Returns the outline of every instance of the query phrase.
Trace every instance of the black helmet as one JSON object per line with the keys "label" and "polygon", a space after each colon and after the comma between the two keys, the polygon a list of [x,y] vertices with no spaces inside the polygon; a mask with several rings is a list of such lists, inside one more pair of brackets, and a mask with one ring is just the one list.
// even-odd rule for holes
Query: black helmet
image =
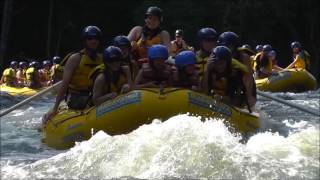
{"label": "black helmet", "polygon": [[28,67],[28,63],[24,61],[20,62],[19,63],[19,67],[22,68],[27,68]]}
{"label": "black helmet", "polygon": [[10,67],[13,68],[18,68],[19,63],[17,61],[13,61],[10,63]]}
{"label": "black helmet", "polygon": [[33,61],[28,65],[31,67],[36,68],[34,69],[39,69],[40,67],[40,63],[37,61]]}
{"label": "black helmet", "polygon": [[267,44],[263,46],[263,50],[264,52],[268,52],[272,50],[272,46],[268,44]]}
{"label": "black helmet", "polygon": [[199,30],[197,34],[198,41],[201,42],[204,40],[209,40],[216,41],[217,39],[218,34],[217,33],[213,28],[203,28]]}
{"label": "black helmet", "polygon": [[116,36],[113,40],[113,45],[117,47],[127,47],[131,49],[131,47],[132,47],[130,42],[128,38],[126,37],[128,36],[120,35],[118,36]]}
{"label": "black helmet", "polygon": [[219,36],[218,41],[218,45],[222,46],[226,46],[232,49],[233,48],[237,47],[239,44],[239,37],[236,33],[229,31],[225,32],[224,32]]}
{"label": "black helmet", "polygon": [[58,56],[54,56],[52,60],[54,62],[52,63],[59,64],[61,62],[61,58]]}
{"label": "black helmet", "polygon": [[146,12],[145,14],[145,18],[149,15],[157,16],[159,19],[161,23],[163,20],[162,11],[163,10],[158,7],[154,6],[150,7],[149,7]]}
{"label": "black helmet", "polygon": [[183,30],[179,29],[178,28],[175,32],[175,36],[178,37],[182,37],[183,35]]}
{"label": "black helmet", "polygon": [[100,29],[96,26],[93,26],[89,25],[91,26],[86,26],[82,31],[82,37],[83,39],[87,39],[88,37],[92,37],[100,40],[102,36],[102,33]]}
{"label": "black helmet", "polygon": [[110,46],[106,48],[103,53],[104,62],[108,63],[109,62],[117,61],[118,60],[122,60],[122,52],[120,48],[114,46]]}
{"label": "black helmet", "polygon": [[295,41],[291,43],[291,48],[294,49],[292,48],[297,48],[301,49],[302,46],[301,45],[298,41]]}
{"label": "black helmet", "polygon": [[228,47],[224,46],[218,46],[213,49],[212,54],[214,60],[223,60],[229,62],[231,62],[232,58],[232,54],[230,49]]}
{"label": "black helmet", "polygon": [[257,45],[255,48],[256,52],[259,52],[263,50],[263,45]]}

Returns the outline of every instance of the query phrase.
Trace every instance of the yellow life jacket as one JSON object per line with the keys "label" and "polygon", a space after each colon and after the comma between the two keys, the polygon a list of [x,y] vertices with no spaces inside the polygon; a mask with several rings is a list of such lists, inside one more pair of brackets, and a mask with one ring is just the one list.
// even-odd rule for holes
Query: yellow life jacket
{"label": "yellow life jacket", "polygon": [[[117,82],[111,82],[110,87],[109,87],[111,92],[115,92],[119,93],[121,90],[123,85],[127,83],[127,79],[125,75],[122,73],[121,72],[119,79],[118,78]],[[102,64],[100,65],[95,68],[94,69],[90,74],[89,77],[94,80],[95,77],[100,73],[104,73],[105,76],[105,68],[106,70],[105,64]]]}
{"label": "yellow life jacket", "polygon": [[52,68],[54,69],[51,71],[51,79],[62,80],[63,76],[63,66],[59,64],[55,64],[55,66],[54,64]]}
{"label": "yellow life jacket", "polygon": [[149,48],[153,45],[157,44],[161,44],[162,42],[160,33],[153,37],[152,38],[146,37],[141,32],[141,36],[137,42],[133,42],[133,49],[134,53],[139,59],[141,58],[145,58],[149,57],[147,55],[148,48]]}
{"label": "yellow life jacket", "polygon": [[203,55],[203,54],[200,49],[198,52],[197,50],[196,57],[196,61],[197,59],[196,66],[198,69],[200,79],[202,79],[207,66],[207,62],[209,58],[210,54],[206,55]]}
{"label": "yellow life jacket", "polygon": [[296,55],[297,59],[297,61],[294,66],[296,68],[306,69],[307,67],[307,63],[309,67],[308,68],[310,67],[310,55],[307,51],[303,50],[305,51],[302,51],[298,54]]}
{"label": "yellow life jacket", "polygon": [[73,76],[69,85],[69,87],[71,90],[80,91],[89,91],[93,84],[93,80],[89,78],[89,75],[92,70],[97,66],[103,63],[103,59],[101,54],[98,54],[98,55],[94,61],[88,56],[86,54],[82,54],[81,57],[80,63]]}
{"label": "yellow life jacket", "polygon": [[10,67],[10,68],[5,69],[3,73],[3,79],[4,83],[9,84],[14,82],[15,80],[15,78],[16,74],[15,76],[15,71],[14,69]]}
{"label": "yellow life jacket", "polygon": [[34,80],[34,78],[35,74],[34,76],[35,71],[36,71],[34,67],[31,67],[27,69],[26,72],[26,82],[33,82]]}
{"label": "yellow life jacket", "polygon": [[249,73],[249,71],[246,65],[245,65],[237,60],[233,58],[232,57],[232,61],[231,63],[232,69],[236,69],[239,70],[245,74]]}

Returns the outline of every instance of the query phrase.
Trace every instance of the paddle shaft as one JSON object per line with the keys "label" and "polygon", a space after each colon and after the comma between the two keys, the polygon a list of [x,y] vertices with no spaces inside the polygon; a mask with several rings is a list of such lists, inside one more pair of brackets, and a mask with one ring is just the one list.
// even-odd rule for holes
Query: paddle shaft
{"label": "paddle shaft", "polygon": [[271,95],[266,93],[259,90],[257,90],[257,94],[264,97],[271,99],[284,104],[288,106],[293,107],[300,110],[316,116],[320,116],[320,112],[316,110],[309,107],[310,108],[307,108],[297,104],[294,104],[292,103],[277,97]]}
{"label": "paddle shaft", "polygon": [[20,107],[28,103],[36,98],[37,98],[47,93],[48,92],[52,91],[54,88],[60,85],[62,81],[60,81],[55,84],[45,89],[30,97],[26,99],[21,102],[16,104],[9,108],[1,112],[0,113],[0,117],[1,117]]}

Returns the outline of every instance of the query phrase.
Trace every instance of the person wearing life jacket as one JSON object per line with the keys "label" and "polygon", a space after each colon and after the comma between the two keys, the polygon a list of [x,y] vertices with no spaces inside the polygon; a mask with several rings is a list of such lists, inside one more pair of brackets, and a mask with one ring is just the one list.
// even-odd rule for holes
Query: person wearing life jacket
{"label": "person wearing life jacket", "polygon": [[5,69],[3,72],[1,79],[1,84],[6,84],[4,85],[9,86],[13,87],[17,86],[16,71],[18,67],[18,63],[17,61],[13,61],[10,63],[10,67]]}
{"label": "person wearing life jacket", "polygon": [[293,54],[293,62],[287,67],[284,69],[297,68],[310,70],[310,65],[311,67],[310,60],[310,55],[307,51],[302,49],[302,45],[299,42],[295,41],[291,43],[291,47]]}
{"label": "person wearing life jacket", "polygon": [[104,64],[97,66],[93,71],[90,76],[90,78],[94,79],[94,83],[92,97],[92,101],[95,106],[99,105],[107,100],[112,99],[122,93],[126,93],[133,88],[133,83],[131,78],[131,74],[129,66],[124,63],[123,54],[120,48],[114,46],[110,46],[104,50],[103,55]]}
{"label": "person wearing life jacket", "polygon": [[194,49],[191,47],[189,47],[183,38],[183,31],[181,29],[177,29],[175,32],[175,40],[171,41],[172,55],[173,58],[179,53],[182,51],[189,50],[193,51]]}
{"label": "person wearing life jacket", "polygon": [[94,68],[103,63],[102,54],[98,53],[101,37],[102,39],[102,33],[100,29],[96,26],[89,25],[85,27],[82,31],[82,39],[84,48],[78,52],[72,54],[66,61],[64,66],[62,83],[61,84],[57,94],[56,101],[52,110],[47,113],[44,118],[44,123],[50,119],[56,114],[61,101],[65,98],[67,104],[70,109],[81,110],[86,108],[91,105],[91,95],[93,83],[93,80],[89,78],[89,75]]}
{"label": "person wearing life jacket", "polygon": [[199,72],[200,79],[202,79],[203,76],[206,68],[207,61],[210,55],[212,49],[217,46],[217,41],[218,35],[215,29],[207,27],[199,30],[197,34],[197,38],[199,45],[200,49],[196,52],[197,62],[196,64],[198,68]]}
{"label": "person wearing life jacket", "polygon": [[200,84],[200,80],[197,68],[195,65],[196,63],[196,56],[194,52],[192,51],[183,51],[176,55],[175,60],[175,65],[177,69],[174,73],[174,85],[175,87],[179,87],[191,89],[197,91],[199,91],[201,88]]}
{"label": "person wearing life jacket", "polygon": [[51,76],[50,74],[51,83],[54,84],[59,81],[62,80],[63,71],[63,67],[59,64],[61,63],[61,58],[58,56],[54,56],[52,59],[53,64],[51,68]]}
{"label": "person wearing life jacket", "polygon": [[173,85],[173,69],[167,64],[166,63],[167,58],[168,60],[169,54],[168,49],[163,45],[157,44],[159,45],[154,45],[148,49],[148,63],[145,63],[143,67],[140,69],[138,74],[135,80],[135,88],[144,88],[146,87],[150,88],[169,87]]}
{"label": "person wearing life jacket", "polygon": [[[145,24],[143,27],[139,26],[134,27],[128,34],[128,38],[132,44],[132,49],[134,57],[133,58],[139,62],[142,62],[147,60],[147,53],[149,48],[153,45],[158,44],[162,44],[167,47],[168,50],[171,51],[171,48],[170,35],[167,31],[162,29],[160,25],[161,25],[162,21],[163,21],[162,10],[158,7],[153,6],[148,8],[145,14]],[[142,63],[139,63],[140,67],[141,67]]]}
{"label": "person wearing life jacket", "polygon": [[265,78],[271,75],[275,75],[274,74],[272,71],[272,69],[273,65],[272,60],[269,59],[268,55],[272,50],[272,49],[271,45],[267,44],[263,46],[263,50],[260,55],[256,57],[256,63],[257,61],[256,70],[256,75],[255,73],[256,79],[260,79]]}
{"label": "person wearing life jacket", "polygon": [[42,63],[42,67],[39,71],[40,75],[40,80],[43,85],[46,86],[50,85],[51,81],[51,71],[52,63],[48,60],[44,60]]}
{"label": "person wearing life jacket", "polygon": [[17,82],[20,87],[23,87],[25,85],[26,79],[26,72],[28,68],[28,63],[23,61],[21,62],[19,62],[19,68],[17,69],[16,76]]}
{"label": "person wearing life jacket", "polygon": [[139,71],[139,68],[137,63],[134,59],[133,61],[132,52],[132,46],[129,40],[126,36],[122,35],[118,35],[120,36],[116,36],[113,40],[113,45],[120,48],[122,52],[123,56],[123,60],[122,62],[121,60],[122,66],[128,66],[130,69],[131,75],[133,79]]}
{"label": "person wearing life jacket", "polygon": [[277,63],[278,63],[277,58],[277,54],[275,50],[271,50],[268,54],[268,58],[270,62],[271,60],[272,64],[272,72],[278,72],[284,69],[280,67],[279,67]]}
{"label": "person wearing life jacket", "polygon": [[33,61],[29,64],[29,67],[26,71],[26,81],[25,86],[34,89],[38,89],[42,87],[40,76],[39,69],[40,71],[40,63],[37,61]]}
{"label": "person wearing life jacket", "polygon": [[260,44],[256,46],[255,49],[255,54],[251,56],[252,61],[252,65],[251,65],[253,70],[255,71],[257,62],[255,61],[259,58],[257,57],[260,56],[263,50],[263,45]]}
{"label": "person wearing life jacket", "polygon": [[232,60],[232,52],[228,47],[224,46],[218,46],[214,48],[208,60],[208,66],[204,76],[203,87],[204,92],[209,95],[212,95],[216,100],[239,107],[247,106],[250,112],[252,107],[255,105],[255,102],[249,102],[246,96],[247,95],[243,77],[249,71],[245,71],[245,66],[239,66],[238,61],[236,60]]}
{"label": "person wearing life jacket", "polygon": [[235,64],[243,69],[243,71],[248,72],[242,74],[243,81],[246,91],[245,90],[247,100],[250,105],[251,107],[251,105],[256,103],[256,86],[254,78],[254,72],[252,68],[251,63],[250,56],[254,54],[254,51],[251,50],[250,47],[242,46],[238,45],[240,44],[239,36],[236,33],[229,31],[225,32],[224,32],[219,36],[218,41],[218,45],[221,46],[225,46],[229,48],[231,50],[232,54],[232,63]]}

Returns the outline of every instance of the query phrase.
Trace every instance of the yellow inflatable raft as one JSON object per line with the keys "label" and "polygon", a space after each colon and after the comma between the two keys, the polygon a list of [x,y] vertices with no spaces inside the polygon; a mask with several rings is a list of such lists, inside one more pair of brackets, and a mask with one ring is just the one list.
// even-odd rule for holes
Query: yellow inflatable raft
{"label": "yellow inflatable raft", "polygon": [[236,131],[245,134],[254,133],[260,126],[257,113],[248,113],[247,111],[238,109],[218,102],[214,100],[210,97],[190,90],[173,88],[169,88],[161,91],[158,89],[145,89],[132,91],[127,94],[119,96],[113,100],[105,102],[99,106],[90,108],[82,111],[67,110],[67,109],[62,110],[52,119],[48,123],[42,130],[44,136],[43,141],[49,146],[58,149],[64,149],[72,147],[76,141],[80,141],[89,139],[93,133],[102,130],[111,135],[115,135],[128,133],[136,129],[141,125],[151,123],[153,119],[157,118],[163,120],[175,115],[185,113],[189,113],[195,115],[199,115],[203,117],[216,117],[224,119],[229,126],[231,131]]}
{"label": "yellow inflatable raft", "polygon": [[0,86],[0,90],[1,94],[6,93],[7,93],[13,96],[31,96],[35,94],[41,90],[42,89],[33,89],[26,87],[20,88],[14,87],[10,87],[3,84],[1,85]]}
{"label": "yellow inflatable raft", "polygon": [[313,90],[317,88],[317,82],[314,76],[307,71],[303,69],[290,69],[288,70],[284,70],[278,73],[278,75],[271,76],[267,78],[256,80],[256,85],[258,89],[263,91],[278,92],[301,92],[311,90]]}

